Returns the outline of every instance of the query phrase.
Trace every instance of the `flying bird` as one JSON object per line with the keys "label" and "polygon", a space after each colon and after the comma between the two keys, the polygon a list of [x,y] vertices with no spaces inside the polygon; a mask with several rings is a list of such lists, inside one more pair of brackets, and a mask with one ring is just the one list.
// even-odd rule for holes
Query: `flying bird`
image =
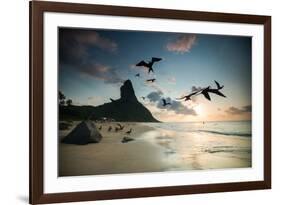
{"label": "flying bird", "polygon": [[168,105],[171,105],[171,103],[166,101],[165,99],[162,99],[163,105],[164,107]]}
{"label": "flying bird", "polygon": [[223,85],[221,86],[215,79],[216,86],[217,84],[217,89],[219,90],[223,88],[225,86]]}
{"label": "flying bird", "polygon": [[218,89],[211,89],[209,85],[208,87],[202,90],[201,93],[202,95],[203,93],[204,97],[210,101],[211,101],[211,99],[209,93],[212,93],[218,95],[222,97],[226,97],[224,94],[219,91],[219,87]]}
{"label": "flying bird", "polygon": [[125,133],[127,134],[131,134],[132,130],[132,128],[130,128],[130,130]]}
{"label": "flying bird", "polygon": [[183,100],[185,101],[191,100],[191,98],[192,96],[197,94],[199,91],[195,91],[197,92],[194,92],[188,95],[184,96],[180,98],[175,98],[179,100],[185,99]]}
{"label": "flying bird", "polygon": [[153,82],[152,83],[157,79],[154,78],[152,79],[148,79],[145,81],[149,82]]}
{"label": "flying bird", "polygon": [[140,73],[138,73],[134,76],[136,77],[140,77]]}
{"label": "flying bird", "polygon": [[151,61],[146,62],[144,61],[143,60],[136,64],[136,66],[142,66],[148,68],[148,73],[153,72],[154,72],[153,68],[152,67],[155,62],[158,62],[162,60],[162,58],[160,58],[152,57]]}

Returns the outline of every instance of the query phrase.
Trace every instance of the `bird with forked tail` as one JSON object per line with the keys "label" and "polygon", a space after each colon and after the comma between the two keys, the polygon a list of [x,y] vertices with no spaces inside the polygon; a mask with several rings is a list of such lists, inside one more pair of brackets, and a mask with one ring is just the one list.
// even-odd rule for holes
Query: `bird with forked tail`
{"label": "bird with forked tail", "polygon": [[142,66],[148,68],[148,73],[152,72],[152,73],[154,72],[153,67],[152,67],[155,62],[158,62],[162,60],[162,58],[160,58],[152,57],[151,61],[146,62],[144,61],[143,60],[136,64],[136,66]]}

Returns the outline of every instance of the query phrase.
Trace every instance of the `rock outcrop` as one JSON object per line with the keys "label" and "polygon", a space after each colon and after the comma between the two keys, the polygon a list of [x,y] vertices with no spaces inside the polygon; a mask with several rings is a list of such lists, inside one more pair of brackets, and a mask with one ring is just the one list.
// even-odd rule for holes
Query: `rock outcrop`
{"label": "rock outcrop", "polygon": [[74,128],[66,137],[62,139],[62,143],[70,144],[85,145],[89,143],[98,143],[102,139],[102,135],[101,135],[93,122],[89,120],[85,121],[83,121]]}

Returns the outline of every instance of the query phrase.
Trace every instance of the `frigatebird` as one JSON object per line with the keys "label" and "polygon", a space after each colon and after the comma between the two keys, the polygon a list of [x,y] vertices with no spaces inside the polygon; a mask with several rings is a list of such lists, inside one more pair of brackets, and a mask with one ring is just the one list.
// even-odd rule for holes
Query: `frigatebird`
{"label": "frigatebird", "polygon": [[184,96],[180,98],[175,98],[179,100],[184,99],[184,101],[192,100],[191,99],[192,96],[197,94],[199,91],[195,91],[197,92],[194,92],[188,95]]}
{"label": "frigatebird", "polygon": [[125,133],[127,134],[131,134],[132,130],[132,128],[130,128],[130,130]]}
{"label": "frigatebird", "polygon": [[162,99],[163,105],[164,107],[168,105],[171,105],[171,103],[166,101],[165,99]]}
{"label": "frigatebird", "polygon": [[162,60],[162,58],[160,58],[152,57],[151,61],[146,62],[144,61],[143,60],[136,64],[136,66],[142,66],[148,68],[148,73],[153,72],[154,72],[153,68],[152,67],[154,63]]}
{"label": "frigatebird", "polygon": [[153,82],[152,83],[157,79],[154,78],[152,79],[148,79],[145,81],[149,82]]}
{"label": "frigatebird", "polygon": [[124,126],[123,126],[119,123],[116,124],[119,126],[119,130],[123,130]]}
{"label": "frigatebird", "polygon": [[138,73],[134,76],[136,77],[140,77],[140,73]]}
{"label": "frigatebird", "polygon": [[226,97],[224,94],[219,91],[219,87],[218,89],[211,89],[209,85],[208,87],[202,90],[201,93],[202,95],[203,93],[204,97],[210,101],[211,101],[211,99],[209,93],[213,93],[220,96],[225,97]]}

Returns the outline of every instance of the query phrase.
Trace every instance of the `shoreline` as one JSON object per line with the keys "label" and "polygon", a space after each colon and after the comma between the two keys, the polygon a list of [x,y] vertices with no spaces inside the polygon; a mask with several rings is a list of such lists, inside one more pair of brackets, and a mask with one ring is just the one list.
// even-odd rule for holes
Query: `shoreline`
{"label": "shoreline", "polygon": [[[149,172],[177,171],[192,170],[200,170],[217,169],[234,168],[251,167],[251,137],[234,137],[211,134],[193,133],[180,132],[153,127],[150,123],[120,123],[126,126],[122,132],[108,131],[109,126],[115,127],[117,122],[96,123],[97,127],[103,126],[101,132],[103,138],[100,143],[84,145],[72,145],[59,143],[59,176],[103,175],[108,174],[138,173]],[[127,143],[121,142],[126,133],[131,127],[133,130],[129,136],[135,140]],[[59,131],[61,140],[69,131]],[[78,123],[74,122],[72,127]]]}

